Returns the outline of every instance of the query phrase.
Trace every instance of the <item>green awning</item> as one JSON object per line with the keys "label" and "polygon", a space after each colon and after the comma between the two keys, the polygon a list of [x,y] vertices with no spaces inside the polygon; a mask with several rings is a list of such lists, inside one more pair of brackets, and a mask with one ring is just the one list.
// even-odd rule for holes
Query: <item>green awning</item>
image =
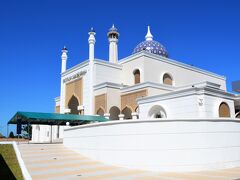
{"label": "green awning", "polygon": [[8,123],[9,124],[17,124],[17,119],[21,119],[21,124],[29,124],[27,123],[34,124],[54,125],[66,125],[66,122],[69,122],[71,126],[72,125],[76,125],[85,124],[91,122],[104,122],[109,120],[102,116],[78,115],[72,114],[47,113],[37,112],[17,112],[11,119]]}

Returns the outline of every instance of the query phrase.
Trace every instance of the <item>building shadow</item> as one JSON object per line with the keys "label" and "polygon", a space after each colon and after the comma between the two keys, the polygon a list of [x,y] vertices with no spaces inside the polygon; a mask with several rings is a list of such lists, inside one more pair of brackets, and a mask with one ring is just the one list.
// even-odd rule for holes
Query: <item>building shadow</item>
{"label": "building shadow", "polygon": [[16,178],[9,167],[8,166],[6,162],[0,153],[0,179],[5,180],[16,180]]}

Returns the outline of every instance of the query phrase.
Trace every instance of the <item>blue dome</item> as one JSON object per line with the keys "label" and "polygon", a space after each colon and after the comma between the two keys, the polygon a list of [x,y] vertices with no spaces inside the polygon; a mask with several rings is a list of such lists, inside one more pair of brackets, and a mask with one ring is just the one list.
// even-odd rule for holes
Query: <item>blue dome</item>
{"label": "blue dome", "polygon": [[165,57],[168,57],[168,53],[166,49],[163,45],[156,41],[152,40],[146,40],[140,43],[134,48],[133,53],[133,54],[137,53],[141,51],[145,51],[155,54]]}
{"label": "blue dome", "polygon": [[145,41],[142,42],[137,45],[133,52],[133,54],[143,51],[145,51],[155,54],[165,57],[168,57],[168,53],[166,49],[163,45],[158,42],[153,40],[153,37],[150,31],[150,26],[148,26],[148,30],[146,35],[145,37]]}

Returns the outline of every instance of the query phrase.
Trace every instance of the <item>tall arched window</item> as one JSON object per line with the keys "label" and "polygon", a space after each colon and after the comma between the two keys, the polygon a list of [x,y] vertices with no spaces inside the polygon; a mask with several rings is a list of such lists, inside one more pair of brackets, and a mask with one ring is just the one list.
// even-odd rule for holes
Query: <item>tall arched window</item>
{"label": "tall arched window", "polygon": [[141,83],[140,82],[140,73],[139,69],[137,69],[133,72],[134,76],[134,80],[135,84]]}
{"label": "tall arched window", "polygon": [[173,85],[173,79],[172,78],[169,74],[165,73],[163,76],[163,84],[172,85]]}
{"label": "tall arched window", "polygon": [[97,111],[97,115],[104,116],[104,110],[101,108],[100,107]]}
{"label": "tall arched window", "polygon": [[69,101],[68,104],[68,108],[71,109],[71,112],[69,113],[74,114],[79,114],[78,108],[79,104],[78,99],[73,95]]}
{"label": "tall arched window", "polygon": [[230,117],[230,109],[227,103],[223,102],[222,102],[219,107],[219,117]]}

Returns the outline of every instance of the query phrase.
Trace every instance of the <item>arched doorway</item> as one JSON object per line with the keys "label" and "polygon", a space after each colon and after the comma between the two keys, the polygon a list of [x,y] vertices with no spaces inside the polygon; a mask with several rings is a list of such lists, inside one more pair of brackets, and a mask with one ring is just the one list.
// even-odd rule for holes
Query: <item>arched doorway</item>
{"label": "arched doorway", "polygon": [[68,108],[71,109],[70,115],[71,114],[79,114],[78,108],[79,104],[78,99],[73,95],[70,99],[68,103]]}
{"label": "arched doorway", "polygon": [[100,107],[97,111],[97,115],[104,116],[104,110],[101,108]]}
{"label": "arched doorway", "polygon": [[167,73],[163,75],[163,84],[172,85],[173,85],[173,81],[172,77],[168,74]]}
{"label": "arched doorway", "polygon": [[132,119],[132,115],[130,114],[132,114],[132,110],[128,107],[126,107],[122,110],[122,114],[124,114],[124,119]]}
{"label": "arched doorway", "polygon": [[110,120],[119,120],[118,114],[119,116],[120,112],[120,109],[118,107],[114,106],[112,107],[111,107],[109,112],[110,114]]}
{"label": "arched doorway", "polygon": [[219,117],[230,117],[230,109],[227,103],[223,102],[222,102],[219,107]]}
{"label": "arched doorway", "polygon": [[153,105],[155,106],[151,107],[148,113],[148,117],[153,118],[166,118],[167,116],[166,117],[166,113],[164,109],[165,108],[163,108],[159,105]]}

